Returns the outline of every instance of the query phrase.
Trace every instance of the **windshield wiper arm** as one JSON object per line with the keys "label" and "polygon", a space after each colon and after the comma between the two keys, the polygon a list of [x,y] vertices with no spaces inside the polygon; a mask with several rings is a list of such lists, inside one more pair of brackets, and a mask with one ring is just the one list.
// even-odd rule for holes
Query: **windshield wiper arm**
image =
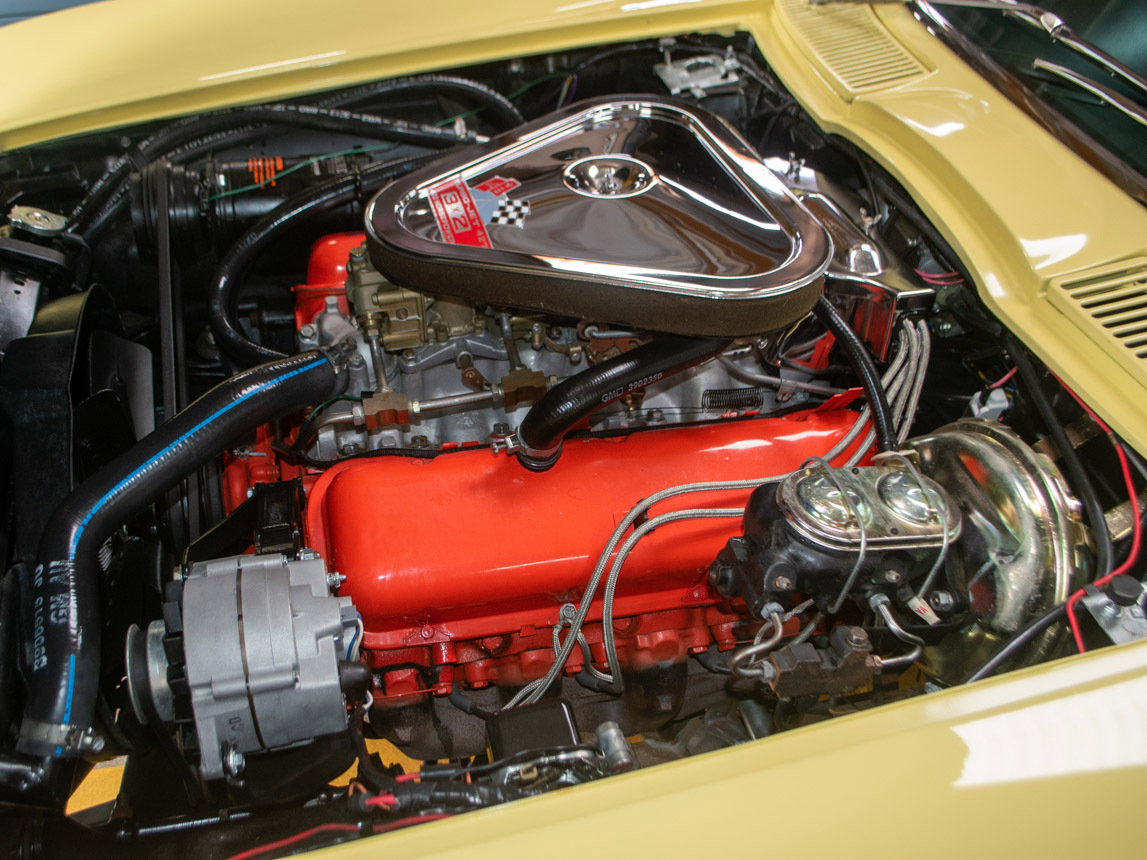
{"label": "windshield wiper arm", "polygon": [[[1050,38],[1102,67],[1111,74],[1120,78],[1141,92],[1147,95],[1147,79],[1097,46],[1077,36],[1064,20],[1054,13],[1030,3],[1007,0],[918,0],[922,5],[947,6],[989,9],[1001,11],[1044,31]],[[828,5],[841,2],[852,3],[901,3],[905,0],[809,0],[814,5]]]}
{"label": "windshield wiper arm", "polygon": [[1073,84],[1096,97],[1106,104],[1115,108],[1140,124],[1147,126],[1147,111],[1131,100],[1101,84],[1066,67],[1037,58],[1033,62],[1033,68],[1047,72]]}

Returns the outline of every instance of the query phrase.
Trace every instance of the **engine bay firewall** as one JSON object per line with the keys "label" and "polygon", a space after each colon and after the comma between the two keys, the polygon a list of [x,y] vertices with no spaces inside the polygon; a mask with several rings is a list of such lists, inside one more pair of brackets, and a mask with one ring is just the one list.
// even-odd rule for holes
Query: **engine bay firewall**
{"label": "engine bay firewall", "polygon": [[832,241],[825,230],[728,124],[699,107],[666,99],[615,97],[582,102],[438,162],[386,187],[372,202],[366,216],[371,257],[380,272],[393,282],[415,290],[695,336],[741,336],[780,329],[797,321],[811,309],[821,291],[821,278],[832,256]]}

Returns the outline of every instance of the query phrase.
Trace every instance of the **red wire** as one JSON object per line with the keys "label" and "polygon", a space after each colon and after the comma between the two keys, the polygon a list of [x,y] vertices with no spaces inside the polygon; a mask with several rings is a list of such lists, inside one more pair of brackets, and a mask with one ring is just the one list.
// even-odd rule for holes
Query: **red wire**
{"label": "red wire", "polygon": [[414,816],[397,820],[389,823],[374,826],[373,831],[375,834],[387,832],[416,824],[449,818],[454,816],[450,813],[437,813],[418,816]]}
{"label": "red wire", "polygon": [[913,269],[920,278],[930,285],[937,286],[952,286],[960,284],[964,282],[963,277],[957,272],[935,273],[929,273],[917,268]]}
{"label": "red wire", "polygon": [[[360,832],[359,826],[351,823],[330,822],[316,826],[286,838],[259,846],[230,856],[227,860],[249,860],[279,849],[288,847],[320,833],[329,832]],[[421,823],[453,817],[450,813],[438,813],[404,818],[390,823],[373,826],[372,833],[378,834]]]}
{"label": "red wire", "polygon": [[272,851],[292,845],[323,832],[359,832],[358,824],[330,822],[318,825],[302,832],[286,838],[250,849],[231,856],[227,860],[246,860],[266,854]]}
{"label": "red wire", "polygon": [[1018,367],[1014,367],[998,380],[988,385],[988,389],[996,389],[1003,386],[1015,376],[1018,370]]}
{"label": "red wire", "polygon": [[[1067,392],[1099,427],[1109,436],[1118,457],[1124,481],[1127,489],[1132,515],[1132,541],[1129,553],[1125,561],[1110,573],[1092,582],[1095,587],[1101,587],[1116,577],[1130,571],[1136,563],[1141,550],[1142,538],[1138,495],[1135,489],[1128,460],[1122,444],[1110,426],[1104,421],[1069,387],[1059,380]],[[1075,612],[1076,605],[1085,594],[1085,590],[1081,589],[1072,594],[1067,601],[1067,615],[1075,642],[1080,653],[1086,652],[1086,648]]]}
{"label": "red wire", "polygon": [[953,271],[933,273],[926,272],[918,268],[914,268],[915,272],[923,277],[940,278],[945,278],[960,277],[960,273],[957,271]]}

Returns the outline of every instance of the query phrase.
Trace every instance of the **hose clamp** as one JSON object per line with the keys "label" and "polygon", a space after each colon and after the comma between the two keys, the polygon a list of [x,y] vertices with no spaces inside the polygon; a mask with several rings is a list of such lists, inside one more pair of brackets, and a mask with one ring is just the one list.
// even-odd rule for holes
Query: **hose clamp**
{"label": "hose clamp", "polygon": [[24,719],[20,728],[18,748],[30,752],[40,752],[46,749],[54,751],[58,750],[57,755],[76,755],[88,752],[98,752],[104,748],[104,739],[96,733],[92,728],[66,724],[52,724],[30,719]]}

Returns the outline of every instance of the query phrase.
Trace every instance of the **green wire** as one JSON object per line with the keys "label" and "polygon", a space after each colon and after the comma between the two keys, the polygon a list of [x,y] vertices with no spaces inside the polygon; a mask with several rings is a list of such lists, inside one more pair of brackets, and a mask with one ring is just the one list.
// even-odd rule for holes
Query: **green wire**
{"label": "green wire", "polygon": [[207,199],[214,200],[243,193],[263,187],[273,181],[316,163],[350,154],[382,151],[396,147],[397,143],[387,143],[370,146],[360,147],[333,152],[307,159],[266,179],[261,182],[218,193]]}
{"label": "green wire", "polygon": [[[243,193],[264,187],[273,181],[316,163],[338,157],[351,154],[383,151],[396,147],[396,142],[342,150],[313,157],[278,173],[274,176],[260,182],[222,192],[211,196],[207,200],[215,200]],[[554,72],[529,82],[509,94],[508,99],[515,99],[536,86],[551,80],[567,77],[566,73]],[[485,111],[486,107],[479,107],[436,122],[436,127],[443,127],[452,124],[460,119],[466,119]]]}

